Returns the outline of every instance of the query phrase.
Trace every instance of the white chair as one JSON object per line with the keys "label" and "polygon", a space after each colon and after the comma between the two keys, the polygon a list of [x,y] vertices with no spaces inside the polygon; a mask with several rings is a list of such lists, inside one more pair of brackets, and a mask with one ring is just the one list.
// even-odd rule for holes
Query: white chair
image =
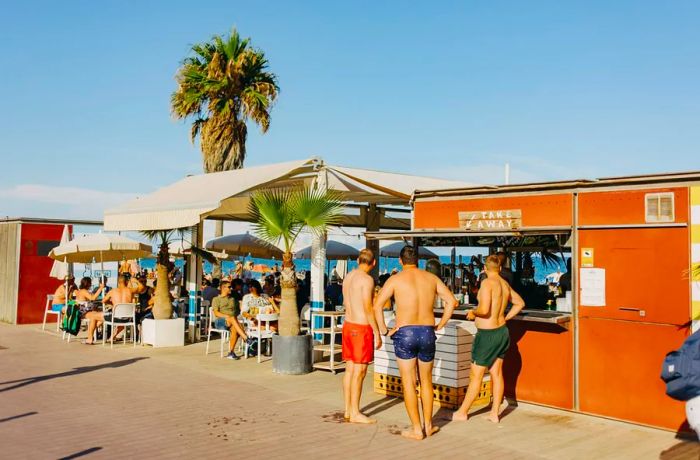
{"label": "white chair", "polygon": [[301,331],[305,331],[309,329],[310,327],[310,312],[311,314],[310,304],[307,303],[307,304],[303,306],[300,315],[300,319]]}
{"label": "white chair", "polygon": [[211,337],[211,333],[214,332],[220,334],[221,338],[220,349],[220,357],[223,358],[224,356],[224,342],[229,341],[230,331],[226,329],[217,329],[215,324],[216,318],[213,313],[213,308],[209,306],[208,312],[209,316],[207,338],[207,343],[205,353],[205,355],[208,355],[209,345]]}
{"label": "white chair", "polygon": [[44,318],[43,321],[42,330],[45,330],[46,323],[48,314],[53,314],[57,315],[56,328],[56,332],[60,332],[61,319],[62,313],[61,311],[55,311],[51,309],[53,301],[54,295],[50,294],[51,295],[47,295]]}
{"label": "white chair", "polygon": [[[259,314],[256,316],[257,324],[256,326],[253,322],[249,322],[248,336],[257,338],[258,349],[257,358],[259,364],[261,361],[261,343],[263,339],[270,339],[275,335],[274,331],[270,329],[270,322],[278,321],[279,315],[275,313],[273,314]],[[248,354],[248,346],[245,349],[245,357],[247,360]]]}
{"label": "white chair", "polygon": [[[111,318],[109,321],[105,319],[103,322],[103,346],[105,345],[106,335],[106,326],[110,326],[114,329],[116,327],[132,328],[132,336],[133,346],[136,347],[136,304],[132,303],[122,303],[114,306],[112,310]],[[110,348],[113,348],[114,339],[114,330],[112,330],[110,336]],[[126,344],[126,329],[124,332],[124,344]]]}

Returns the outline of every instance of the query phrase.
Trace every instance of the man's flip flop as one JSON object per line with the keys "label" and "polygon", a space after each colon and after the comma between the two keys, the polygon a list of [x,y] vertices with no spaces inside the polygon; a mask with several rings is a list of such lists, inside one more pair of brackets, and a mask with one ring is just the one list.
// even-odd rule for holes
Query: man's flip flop
{"label": "man's flip flop", "polygon": [[96,343],[94,342],[87,342],[87,340],[82,340],[81,343],[85,345],[93,345]]}

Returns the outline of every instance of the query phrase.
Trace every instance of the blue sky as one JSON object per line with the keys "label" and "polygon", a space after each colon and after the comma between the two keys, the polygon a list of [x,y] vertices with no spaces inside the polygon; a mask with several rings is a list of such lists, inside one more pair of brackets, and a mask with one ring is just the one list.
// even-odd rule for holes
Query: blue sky
{"label": "blue sky", "polygon": [[115,2],[16,2],[4,5],[0,21],[0,94],[4,108],[0,113],[0,215],[100,218],[103,208],[201,171],[199,150],[188,141],[189,124],[171,119],[168,99],[175,86],[173,75],[192,44],[229,31],[233,25],[265,51],[282,88],[268,135],[250,127],[247,166],[321,155],[330,163],[497,184],[503,181],[503,164],[510,161],[515,182],[700,169],[698,154],[700,143],[700,35],[698,2],[604,1],[360,2],[228,2]]}

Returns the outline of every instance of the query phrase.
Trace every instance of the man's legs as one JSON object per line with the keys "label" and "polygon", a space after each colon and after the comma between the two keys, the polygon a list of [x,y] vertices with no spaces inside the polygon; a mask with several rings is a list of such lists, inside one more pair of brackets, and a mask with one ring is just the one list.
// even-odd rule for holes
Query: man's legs
{"label": "man's legs", "polygon": [[360,407],[359,407],[362,391],[362,387],[367,371],[368,365],[364,364],[354,363],[352,377],[351,375],[350,390],[349,421],[352,423],[362,423],[367,424],[376,423],[376,420],[371,419],[360,412]]}
{"label": "man's legs", "polygon": [[401,434],[406,437],[417,440],[422,440],[424,436],[420,420],[416,390],[416,358],[406,360],[397,358],[397,361],[403,386],[403,390],[404,400],[407,412],[412,425],[412,429],[404,431]]}
{"label": "man's legs", "polygon": [[470,379],[468,389],[463,402],[459,409],[453,414],[453,421],[466,421],[468,418],[468,413],[471,406],[478,395],[486,368],[486,367],[478,365],[472,362],[470,370]]}
{"label": "man's legs", "polygon": [[434,398],[434,395],[432,379],[433,361],[425,362],[418,360],[418,366],[420,381],[420,390],[423,413],[423,420],[426,436],[430,436],[438,431],[438,427],[433,427],[432,422]]}
{"label": "man's legs", "polygon": [[347,421],[350,417],[351,399],[351,386],[353,378],[354,366],[354,361],[346,361],[346,366],[345,373],[343,377],[343,386],[344,404],[345,408],[344,413],[344,417]]}
{"label": "man's legs", "polygon": [[502,370],[503,359],[498,357],[489,370],[491,377],[493,399],[491,412],[488,418],[491,422],[498,423],[499,421],[499,412],[504,393],[504,380]]}
{"label": "man's legs", "polygon": [[246,335],[242,327],[238,322],[236,318],[232,317],[227,317],[226,322],[229,327],[230,334],[229,351],[232,352],[234,351],[235,345],[239,336],[246,340]]}

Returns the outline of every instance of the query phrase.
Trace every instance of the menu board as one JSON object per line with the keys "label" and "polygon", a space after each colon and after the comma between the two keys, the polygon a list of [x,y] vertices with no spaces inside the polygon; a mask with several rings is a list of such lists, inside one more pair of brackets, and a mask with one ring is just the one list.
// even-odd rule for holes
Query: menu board
{"label": "menu board", "polygon": [[605,286],[605,269],[601,268],[580,268],[580,299],[581,305],[586,306],[601,307],[606,305]]}

